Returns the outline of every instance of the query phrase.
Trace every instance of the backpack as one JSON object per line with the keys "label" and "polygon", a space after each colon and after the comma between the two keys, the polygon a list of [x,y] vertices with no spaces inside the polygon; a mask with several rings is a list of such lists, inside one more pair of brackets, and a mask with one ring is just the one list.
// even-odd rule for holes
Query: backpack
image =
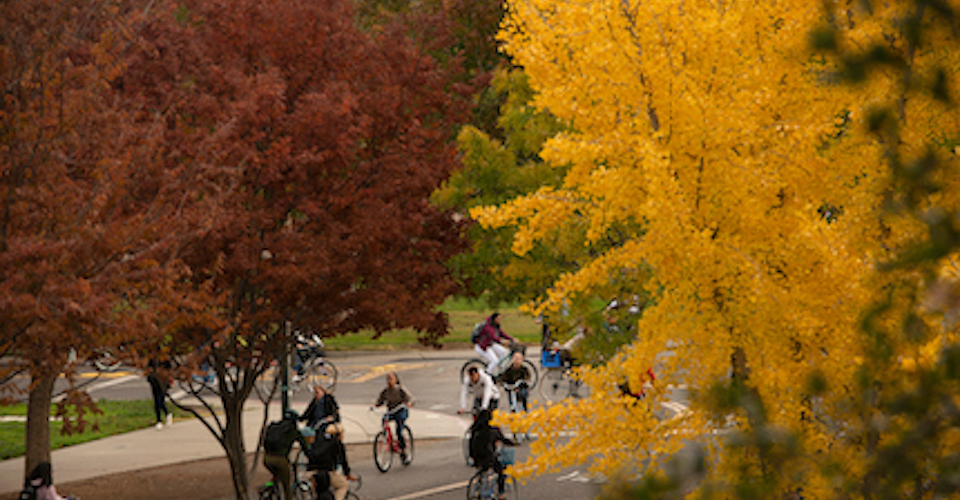
{"label": "backpack", "polygon": [[330,471],[335,469],[338,461],[338,437],[322,432],[318,432],[315,440],[308,450],[309,469]]}
{"label": "backpack", "polygon": [[36,500],[36,487],[33,485],[28,483],[23,489],[20,493],[18,500]]}
{"label": "backpack", "polygon": [[481,334],[486,323],[485,321],[481,321],[476,323],[471,333],[471,343],[475,344],[478,343]]}
{"label": "backpack", "polygon": [[484,465],[490,458],[490,430],[481,431],[475,430],[471,434],[469,442],[469,454],[474,466],[478,467]]}
{"label": "backpack", "polygon": [[284,452],[287,444],[287,437],[290,425],[287,421],[277,421],[269,424],[264,436],[264,449],[266,453],[275,454]]}

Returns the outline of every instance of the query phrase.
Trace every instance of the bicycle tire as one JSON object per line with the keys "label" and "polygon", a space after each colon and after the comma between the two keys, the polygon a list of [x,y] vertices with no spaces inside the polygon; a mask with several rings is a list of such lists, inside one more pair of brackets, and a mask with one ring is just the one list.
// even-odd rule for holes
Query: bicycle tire
{"label": "bicycle tire", "polygon": [[93,365],[98,371],[105,372],[113,372],[118,370],[122,364],[119,358],[113,355],[113,353],[108,350],[102,350],[93,361]]}
{"label": "bicycle tire", "polygon": [[467,429],[462,439],[462,446],[465,462],[467,466],[473,466],[473,460],[470,455],[470,444],[471,430]]}
{"label": "bicycle tire", "polygon": [[[309,458],[305,450],[301,448],[298,451],[292,464],[293,468],[293,483],[298,484],[301,482],[306,482],[309,486],[312,493],[313,487],[310,471],[308,471]],[[308,500],[313,500],[313,497],[308,497]]]}
{"label": "bicycle tire", "polygon": [[345,500],[359,500],[359,496],[353,492],[349,490],[345,496]]}
{"label": "bicycle tire", "polygon": [[293,495],[296,500],[316,500],[316,495],[314,489],[312,480],[301,478],[293,483],[294,492]]}
{"label": "bicycle tire", "polygon": [[484,500],[484,494],[483,473],[486,471],[477,471],[470,479],[467,486],[466,495],[467,500]]}
{"label": "bicycle tire", "polygon": [[[497,473],[491,469],[484,469],[476,472],[469,481],[467,487],[467,500],[496,500],[500,497],[497,488]],[[505,479],[504,492],[505,497],[514,500],[518,500],[518,489],[516,479],[507,475]]]}
{"label": "bicycle tire", "polygon": [[376,436],[373,443],[374,462],[377,468],[381,473],[385,473],[391,468],[392,462],[392,457],[393,453],[389,442],[388,442],[386,434],[381,430]]}
{"label": "bicycle tire", "polygon": [[507,476],[505,481],[504,496],[506,499],[513,500],[519,500],[518,485],[516,479],[511,476]]}
{"label": "bicycle tire", "polygon": [[544,373],[540,388],[541,395],[549,402],[558,402],[571,394],[570,385],[571,381],[569,376],[563,368],[558,369],[547,369]]}
{"label": "bicycle tire", "polygon": [[260,488],[258,496],[259,500],[281,500],[280,490],[279,492],[280,487],[278,483],[274,482],[267,487],[265,486]]}
{"label": "bicycle tire", "polygon": [[300,382],[301,385],[305,383],[311,386],[319,385],[323,387],[327,393],[332,393],[336,386],[338,379],[338,371],[335,365],[331,361],[324,359],[317,358],[312,360],[306,369],[304,377]]}
{"label": "bicycle tire", "polygon": [[404,454],[402,457],[402,463],[404,466],[408,466],[412,463],[414,456],[414,441],[410,427],[404,426],[400,432],[400,434],[403,438],[405,443]]}
{"label": "bicycle tire", "polygon": [[536,367],[530,360],[524,359],[521,366],[525,366],[530,374],[530,376],[527,380],[528,386],[528,390],[532,391],[536,387],[539,380],[539,375],[538,371]]}
{"label": "bicycle tire", "polygon": [[461,368],[460,373],[460,382],[462,382],[467,376],[468,369],[472,366],[476,366],[480,370],[485,370],[487,365],[486,362],[478,358],[472,358],[465,363]]}

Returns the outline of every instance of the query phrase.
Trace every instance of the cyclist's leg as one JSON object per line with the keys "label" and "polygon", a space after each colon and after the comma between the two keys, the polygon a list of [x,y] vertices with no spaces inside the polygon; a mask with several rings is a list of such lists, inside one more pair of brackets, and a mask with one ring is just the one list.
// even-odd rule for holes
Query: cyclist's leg
{"label": "cyclist's leg", "polygon": [[494,343],[489,346],[486,352],[488,353],[488,373],[492,376],[498,375],[501,371],[501,365],[503,361],[509,359],[510,352],[507,348],[500,344]]}
{"label": "cyclist's leg", "polygon": [[335,471],[331,471],[329,474],[330,489],[333,490],[334,500],[344,500],[349,488],[349,483],[345,476],[339,472]]}
{"label": "cyclist's leg", "polygon": [[276,477],[279,482],[285,499],[291,499],[291,465],[287,457],[278,455],[265,454],[263,460],[264,466]]}
{"label": "cyclist's leg", "polygon": [[406,445],[404,436],[401,431],[406,426],[405,422],[408,416],[408,411],[406,408],[402,408],[392,415],[392,419],[396,422],[396,435],[398,439],[401,449],[405,449]]}
{"label": "cyclist's leg", "polygon": [[528,412],[528,402],[529,390],[525,383],[523,383],[518,386],[517,391],[517,395],[520,406],[524,412]]}

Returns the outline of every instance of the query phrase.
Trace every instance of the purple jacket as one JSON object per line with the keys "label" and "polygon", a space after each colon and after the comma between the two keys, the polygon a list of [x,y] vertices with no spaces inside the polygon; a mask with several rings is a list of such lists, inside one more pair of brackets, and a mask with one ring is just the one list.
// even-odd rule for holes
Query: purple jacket
{"label": "purple jacket", "polygon": [[500,342],[505,339],[516,342],[514,338],[504,332],[490,320],[489,316],[479,336],[478,345],[485,351],[493,342]]}

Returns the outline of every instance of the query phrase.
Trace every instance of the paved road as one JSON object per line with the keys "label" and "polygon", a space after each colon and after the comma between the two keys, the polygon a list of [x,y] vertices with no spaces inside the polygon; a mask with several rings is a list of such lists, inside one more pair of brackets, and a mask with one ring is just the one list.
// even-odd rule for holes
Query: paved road
{"label": "paved road", "polygon": [[[472,351],[462,350],[412,351],[331,353],[329,358],[338,368],[340,375],[336,396],[344,411],[345,422],[353,438],[351,463],[366,479],[362,490],[364,498],[403,500],[415,498],[460,499],[464,497],[465,485],[473,471],[463,463],[460,440],[450,437],[460,435],[468,423],[467,417],[455,415],[459,404],[459,370],[463,363],[472,356]],[[410,416],[414,435],[436,438],[419,442],[415,463],[408,468],[398,467],[382,475],[374,468],[369,446],[355,444],[371,440],[377,429],[378,418],[364,409],[375,400],[384,385],[384,374],[395,371],[403,383],[417,397],[416,420]],[[570,468],[555,474],[544,476],[520,487],[520,498],[593,498],[599,488],[586,477],[585,468]],[[97,399],[149,399],[149,387],[142,375],[134,371],[121,371],[105,374],[83,374],[90,382],[86,389]],[[292,397],[294,408],[302,410],[309,401],[309,395],[301,393]],[[665,406],[664,411],[676,412],[683,409],[683,401],[674,401]],[[517,458],[522,460],[528,449],[523,446],[517,449]],[[101,451],[105,457],[110,457],[121,444],[116,444],[113,449]],[[166,432],[141,437],[128,439],[156,439]],[[529,354],[536,360],[540,353],[535,350]],[[4,465],[11,465],[0,461],[0,476]],[[279,413],[277,405],[273,405],[273,413]],[[171,396],[179,396],[175,389]],[[57,465],[62,475],[64,468]]]}

